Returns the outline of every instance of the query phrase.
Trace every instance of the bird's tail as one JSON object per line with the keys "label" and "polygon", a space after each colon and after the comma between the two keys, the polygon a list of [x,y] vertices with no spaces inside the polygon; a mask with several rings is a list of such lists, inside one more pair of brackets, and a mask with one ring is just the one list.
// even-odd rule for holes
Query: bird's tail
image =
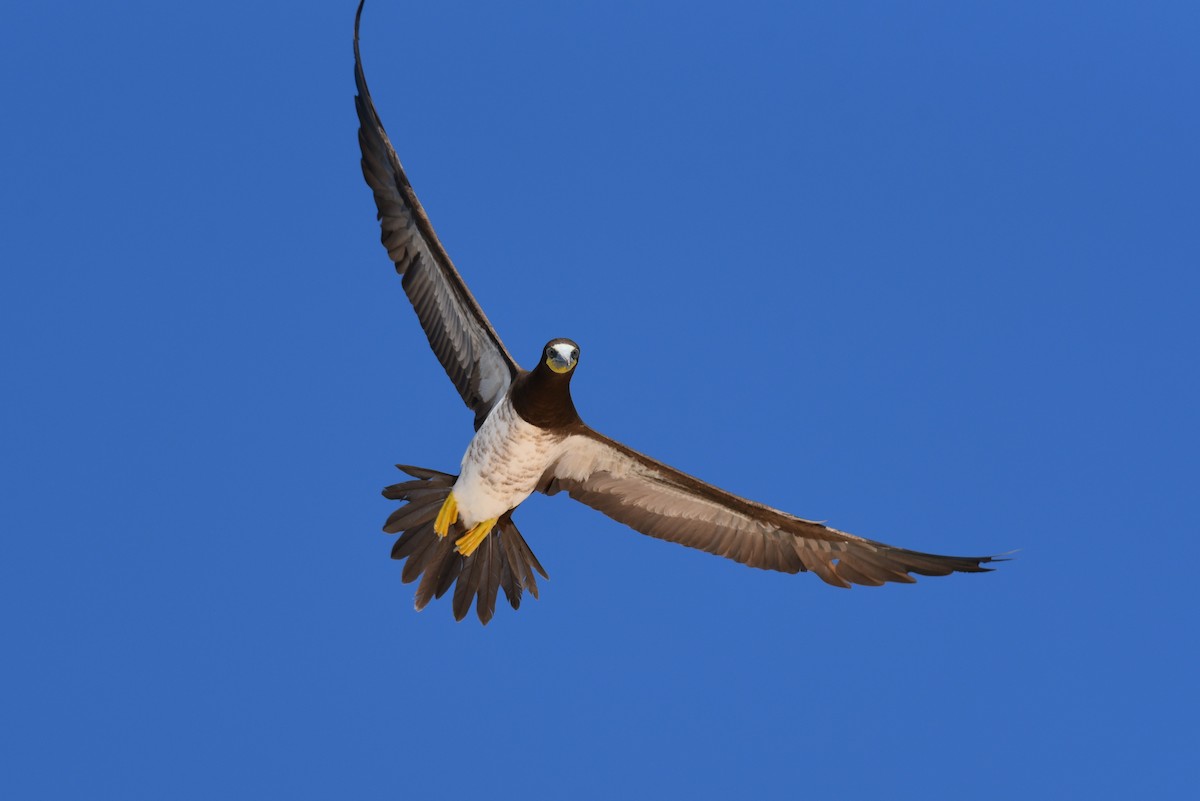
{"label": "bird's tail", "polygon": [[386,533],[402,533],[392,548],[392,559],[407,560],[400,578],[406,584],[420,578],[415,598],[415,608],[421,611],[433,598],[441,598],[457,580],[452,600],[453,613],[457,621],[465,617],[475,597],[478,617],[486,625],[493,616],[499,589],[503,590],[513,609],[519,608],[523,591],[528,589],[535,599],[539,596],[534,571],[549,579],[547,574],[511,520],[511,512],[502,516],[491,533],[471,556],[465,558],[454,549],[454,536],[438,537],[434,530],[434,520],[458,477],[434,470],[398,464],[399,469],[415,478],[383,489],[383,497],[407,502],[389,517],[383,528]]}

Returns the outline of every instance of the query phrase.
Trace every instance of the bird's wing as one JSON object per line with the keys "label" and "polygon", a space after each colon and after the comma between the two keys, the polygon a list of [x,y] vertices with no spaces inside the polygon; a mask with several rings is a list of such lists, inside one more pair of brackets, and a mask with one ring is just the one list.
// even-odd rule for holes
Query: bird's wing
{"label": "bird's wing", "polygon": [[436,235],[404,171],[377,114],[367,86],[359,51],[359,23],[362,11],[361,1],[356,15],[354,40],[356,97],[363,174],[374,194],[382,230],[381,239],[402,278],[402,283],[433,350],[468,407],[476,413],[475,426],[477,430],[494,404],[503,398],[519,369],[462,279]]}
{"label": "bird's wing", "polygon": [[719,555],[753,567],[792,573],[810,570],[830,584],[844,588],[854,584],[877,586],[887,582],[914,582],[909,574],[946,575],[955,572],[987,572],[981,565],[996,560],[992,557],[959,557],[928,554],[894,547],[842,532],[736,496],[650,458],[587,428],[564,439],[562,452],[543,477],[540,489],[550,495],[565,490],[571,497],[644,534]]}

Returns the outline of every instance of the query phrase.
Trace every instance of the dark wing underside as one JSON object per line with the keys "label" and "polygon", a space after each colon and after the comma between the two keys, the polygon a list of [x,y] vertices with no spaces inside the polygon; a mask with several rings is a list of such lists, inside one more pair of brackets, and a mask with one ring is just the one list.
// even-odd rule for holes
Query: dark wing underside
{"label": "dark wing underside", "polygon": [[361,1],[356,15],[354,40],[356,97],[363,174],[374,195],[382,230],[381,236],[433,350],[468,407],[474,411],[477,430],[494,404],[504,395],[519,370],[443,248],[411,186],[382,125],[368,91],[359,51],[359,23],[362,11]]}
{"label": "dark wing underside", "polygon": [[573,498],[642,533],[722,556],[753,567],[792,573],[811,570],[832,586],[848,587],[852,584],[879,586],[886,582],[914,582],[911,573],[926,575],[989,571],[982,564],[995,561],[995,557],[959,557],[928,554],[894,547],[848,534],[736,496],[685,474],[588,429],[567,439],[564,452],[543,478],[541,487],[548,495],[565,490]]}

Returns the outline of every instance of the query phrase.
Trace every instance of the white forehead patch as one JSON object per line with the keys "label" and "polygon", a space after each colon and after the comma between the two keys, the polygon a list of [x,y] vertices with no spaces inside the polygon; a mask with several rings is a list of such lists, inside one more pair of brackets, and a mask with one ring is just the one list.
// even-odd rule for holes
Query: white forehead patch
{"label": "white forehead patch", "polygon": [[564,343],[559,343],[552,346],[552,348],[558,355],[563,362],[570,363],[573,361],[573,352],[575,349],[572,345]]}

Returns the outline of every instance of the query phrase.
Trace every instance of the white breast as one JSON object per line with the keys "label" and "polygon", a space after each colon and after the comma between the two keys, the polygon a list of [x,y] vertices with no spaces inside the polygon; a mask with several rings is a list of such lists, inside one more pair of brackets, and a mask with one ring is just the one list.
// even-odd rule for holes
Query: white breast
{"label": "white breast", "polygon": [[481,521],[497,517],[517,506],[533,492],[539,479],[558,454],[558,446],[564,437],[527,423],[519,417],[506,396],[491,412],[470,443],[462,461],[461,472],[453,490],[461,521],[468,528]]}

